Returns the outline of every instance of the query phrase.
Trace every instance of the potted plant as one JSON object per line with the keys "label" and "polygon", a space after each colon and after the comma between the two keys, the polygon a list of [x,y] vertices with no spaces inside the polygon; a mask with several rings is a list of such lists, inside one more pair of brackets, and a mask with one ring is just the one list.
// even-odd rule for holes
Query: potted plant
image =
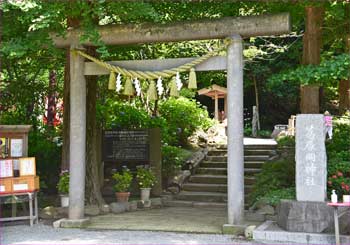
{"label": "potted plant", "polygon": [[141,191],[141,200],[144,201],[148,201],[150,196],[150,193],[151,189],[156,182],[156,178],[154,174],[151,169],[152,168],[147,168],[142,166],[142,167],[137,168],[137,181]]}
{"label": "potted plant", "polygon": [[350,185],[346,184],[343,182],[342,181],[341,186],[344,192],[343,193],[343,202],[346,203],[350,203],[350,197],[349,193],[350,189]]}
{"label": "potted plant", "polygon": [[116,192],[116,197],[118,202],[128,202],[130,194],[129,190],[133,177],[129,169],[125,168],[124,168],[121,173],[114,173],[112,177],[116,182],[116,183],[114,186],[114,188]]}
{"label": "potted plant", "polygon": [[58,192],[60,193],[61,203],[61,207],[68,207],[69,205],[69,172],[66,170],[65,170],[61,172],[58,184],[57,185]]}

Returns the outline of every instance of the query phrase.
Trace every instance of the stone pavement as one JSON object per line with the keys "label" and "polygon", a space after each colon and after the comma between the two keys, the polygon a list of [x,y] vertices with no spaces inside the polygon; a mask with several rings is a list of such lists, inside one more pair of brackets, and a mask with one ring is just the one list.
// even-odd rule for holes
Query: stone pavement
{"label": "stone pavement", "polygon": [[222,226],[227,223],[227,212],[225,207],[213,207],[209,208],[199,207],[164,207],[166,208],[146,210],[131,212],[127,212],[119,214],[112,214],[97,216],[91,218],[91,224],[86,228],[89,229],[130,230],[166,231],[204,233],[222,234]]}
{"label": "stone pavement", "polygon": [[136,231],[120,231],[115,230],[93,231],[81,229],[68,229],[60,228],[56,229],[51,226],[40,224],[32,227],[28,225],[21,225],[1,227],[0,234],[0,244],[82,244],[162,244],[167,244],[171,245],[176,244],[210,244],[214,245],[225,244],[262,244],[240,239],[234,238],[228,235],[206,234],[192,234],[186,233],[164,232]]}

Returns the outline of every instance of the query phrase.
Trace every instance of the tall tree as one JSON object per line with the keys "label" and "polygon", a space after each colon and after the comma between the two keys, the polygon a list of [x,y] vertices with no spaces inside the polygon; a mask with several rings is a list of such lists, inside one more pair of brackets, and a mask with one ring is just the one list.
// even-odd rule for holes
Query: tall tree
{"label": "tall tree", "polygon": [[[322,43],[322,26],[324,14],[324,8],[321,6],[306,6],[305,9],[306,20],[305,25],[305,33],[303,39],[303,55],[302,64],[307,65],[311,64],[314,65],[318,65],[320,62],[320,58]],[[305,85],[301,87],[301,113],[319,113],[320,108],[319,103],[319,85]]]}
{"label": "tall tree", "polygon": [[[340,113],[344,113],[345,111],[350,109],[350,78],[348,79],[340,80],[338,89],[339,95],[339,111]],[[345,50],[349,55],[350,53],[350,2],[347,2],[344,9],[345,13],[345,19],[347,20],[345,24],[344,36],[343,38],[345,46]]]}

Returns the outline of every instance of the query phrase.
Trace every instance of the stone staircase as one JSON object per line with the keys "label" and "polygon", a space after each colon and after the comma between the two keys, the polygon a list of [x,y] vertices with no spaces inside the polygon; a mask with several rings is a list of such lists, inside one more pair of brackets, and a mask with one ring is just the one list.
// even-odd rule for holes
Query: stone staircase
{"label": "stone staircase", "polygon": [[[226,146],[218,146],[210,149],[205,160],[200,163],[200,165],[195,172],[183,186],[182,190],[178,195],[174,196],[174,200],[170,203],[170,206],[176,206],[180,205],[191,206],[206,206],[210,207],[215,206],[226,206],[227,196],[227,151]],[[263,164],[275,153],[276,145],[260,145],[245,145],[244,150],[244,168],[245,174],[244,178],[245,190],[245,198],[246,204],[249,193],[252,191],[253,184],[255,183],[255,175],[260,172]]]}

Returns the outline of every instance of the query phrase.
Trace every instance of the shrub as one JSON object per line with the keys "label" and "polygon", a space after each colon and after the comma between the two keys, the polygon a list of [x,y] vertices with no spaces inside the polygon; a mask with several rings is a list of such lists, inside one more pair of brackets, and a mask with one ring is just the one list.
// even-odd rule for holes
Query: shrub
{"label": "shrub", "polygon": [[121,173],[117,173],[119,172],[113,174],[112,177],[116,182],[116,183],[114,186],[115,191],[118,192],[127,192],[129,189],[133,179],[133,177],[129,169],[125,168],[124,168]]}
{"label": "shrub", "polygon": [[181,169],[183,165],[186,158],[188,158],[191,153],[179,147],[173,146],[163,146],[162,149],[162,175],[164,178],[168,178],[175,175],[177,171]]}
{"label": "shrub", "polygon": [[52,133],[44,130],[40,132],[38,129],[29,133],[28,155],[36,158],[37,175],[40,176],[40,183],[41,189],[46,192],[55,193],[59,175],[60,171],[61,161],[61,145],[59,142],[55,142],[54,131]]}
{"label": "shrub", "polygon": [[205,130],[209,128],[213,124],[212,120],[208,118],[208,113],[205,109],[201,107],[200,103],[193,100],[182,97],[176,99],[172,98],[161,103],[159,107],[159,111],[162,117],[164,117],[168,124],[169,128],[169,133],[175,140],[169,143],[172,145],[187,145],[187,138],[193,134],[196,129],[201,128]]}
{"label": "shrub", "polygon": [[333,132],[334,132],[332,140],[327,141],[326,145],[327,149],[328,165],[328,174],[327,191],[329,198],[331,194],[331,190],[336,190],[337,195],[341,196],[345,194],[350,194],[350,136],[350,119],[339,121],[335,119],[334,124]]}
{"label": "shrub", "polygon": [[268,191],[262,196],[257,198],[256,203],[260,203],[276,206],[280,203],[281,199],[289,199],[293,200],[296,198],[295,187],[292,187],[288,188],[276,189]]}
{"label": "shrub", "polygon": [[69,192],[69,182],[70,178],[69,173],[68,171],[65,171],[61,172],[59,180],[57,186],[58,192],[61,194],[68,194]]}
{"label": "shrub", "polygon": [[262,172],[256,175],[256,182],[253,187],[253,191],[250,196],[250,203],[252,204],[256,202],[260,198],[261,198],[271,191],[276,191],[280,189],[291,188],[295,186],[295,160],[291,157],[286,158],[275,161],[267,162],[262,168]]}
{"label": "shrub", "polygon": [[295,137],[293,136],[282,136],[277,139],[278,147],[295,147]]}
{"label": "shrub", "polygon": [[138,184],[140,188],[150,188],[157,182],[154,174],[151,169],[151,168],[140,167],[138,168],[137,169],[137,176],[136,176]]}

